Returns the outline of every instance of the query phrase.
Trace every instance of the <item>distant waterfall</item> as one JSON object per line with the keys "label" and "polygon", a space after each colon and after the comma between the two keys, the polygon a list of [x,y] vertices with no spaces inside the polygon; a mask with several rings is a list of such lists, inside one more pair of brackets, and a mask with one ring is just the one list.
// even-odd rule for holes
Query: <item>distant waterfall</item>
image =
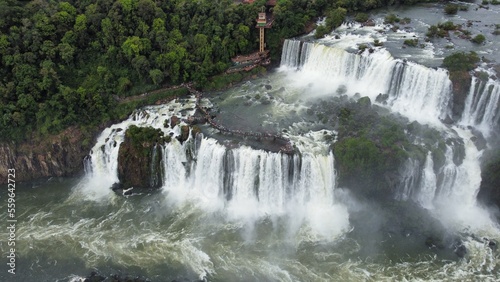
{"label": "distant waterfall", "polygon": [[364,96],[369,96],[373,102],[379,94],[389,94],[387,102],[392,109],[414,120],[436,122],[440,119],[444,119],[449,113],[449,105],[451,94],[451,82],[448,77],[447,71],[443,69],[431,69],[418,64],[395,59],[384,49],[371,54],[367,52],[360,55],[350,53],[342,49],[327,46],[316,43],[303,42],[300,49],[300,42],[296,40],[285,40],[281,65],[294,68],[298,67],[303,77],[311,77],[311,83],[321,79],[335,88],[343,85],[347,88],[348,94],[359,93]]}
{"label": "distant waterfall", "polygon": [[[300,49],[296,40],[290,41],[286,40],[281,65],[288,67],[298,65],[297,76],[306,80],[300,86],[306,88],[308,94],[315,95],[314,91],[324,91],[322,95],[337,95],[334,89],[347,89],[342,92],[352,96],[358,92],[361,96],[369,96],[373,102],[381,94],[387,94],[387,98],[382,102],[392,110],[412,120],[437,126],[441,131],[442,125],[441,120],[449,115],[452,85],[446,70],[429,68],[415,63],[395,59],[385,50],[377,50],[372,53],[353,54],[341,49],[314,43],[303,42]],[[396,184],[395,198],[401,200],[413,200],[428,208],[433,206],[435,199],[455,201],[453,203],[473,203],[480,183],[479,153],[470,140],[470,134],[455,126],[450,134],[465,141],[465,158],[462,164],[454,163],[454,147],[450,145],[446,146],[444,165],[435,169],[431,152],[428,152],[425,162],[409,158],[397,173],[399,179]],[[500,93],[498,85],[491,81],[481,84],[475,80],[465,108],[471,119],[463,119],[463,123],[491,125],[499,120],[496,111]]]}
{"label": "distant waterfall", "polygon": [[493,130],[498,127],[500,119],[500,83],[489,78],[487,81],[482,81],[475,77],[472,77],[471,85],[469,93],[465,102],[465,108],[461,119],[461,123],[477,127],[488,135],[492,129]]}

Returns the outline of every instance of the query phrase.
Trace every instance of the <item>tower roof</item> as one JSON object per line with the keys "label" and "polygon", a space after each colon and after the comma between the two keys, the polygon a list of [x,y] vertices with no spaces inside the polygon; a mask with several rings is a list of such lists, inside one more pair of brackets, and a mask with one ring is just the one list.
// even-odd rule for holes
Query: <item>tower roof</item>
{"label": "tower roof", "polygon": [[275,0],[268,0],[266,3],[267,6],[276,6],[276,2],[278,1]]}

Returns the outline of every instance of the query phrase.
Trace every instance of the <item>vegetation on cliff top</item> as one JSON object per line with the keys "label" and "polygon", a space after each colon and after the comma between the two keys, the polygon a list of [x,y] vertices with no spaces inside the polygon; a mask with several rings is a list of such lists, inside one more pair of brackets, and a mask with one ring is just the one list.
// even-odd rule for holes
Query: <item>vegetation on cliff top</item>
{"label": "vegetation on cliff top", "polygon": [[[257,50],[257,31],[254,27],[256,15],[265,4],[266,0],[257,0],[253,5],[240,5],[231,0],[211,1],[207,0],[193,1],[184,0],[164,1],[140,0],[82,1],[30,1],[0,0],[0,140],[20,140],[33,134],[42,135],[56,133],[72,125],[85,125],[92,126],[116,119],[122,114],[115,112],[118,98],[150,91],[162,85],[193,81],[202,86],[206,85],[210,76],[221,73],[229,66],[231,56]],[[393,0],[373,1],[280,0],[274,9],[275,21],[272,29],[266,33],[267,45],[275,59],[280,56],[282,40],[303,33],[306,25],[319,16],[332,15],[327,21],[332,28],[342,22],[344,11],[357,12],[394,4]],[[417,0],[402,0],[401,5],[422,2]],[[341,12],[338,16],[332,11]]]}

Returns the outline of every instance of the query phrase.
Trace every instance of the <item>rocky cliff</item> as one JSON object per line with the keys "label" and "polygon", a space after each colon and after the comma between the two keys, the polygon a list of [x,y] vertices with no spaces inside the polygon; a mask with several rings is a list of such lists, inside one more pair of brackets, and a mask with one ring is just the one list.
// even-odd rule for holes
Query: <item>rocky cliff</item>
{"label": "rocky cliff", "polygon": [[9,169],[15,169],[16,174],[15,181],[27,181],[39,178],[61,176],[70,176],[83,172],[83,159],[88,153],[93,142],[92,134],[83,132],[75,127],[71,127],[57,135],[19,143],[12,142],[6,143],[0,143],[0,184],[7,183],[7,173]]}
{"label": "rocky cliff", "polygon": [[500,208],[500,173],[499,175],[500,167],[500,150],[498,149],[493,153],[493,157],[486,161],[482,169],[481,177],[482,177],[481,185],[477,197],[479,201],[487,205],[493,205]]}
{"label": "rocky cliff", "polygon": [[132,125],[126,130],[124,142],[120,146],[118,157],[118,175],[120,182],[120,188],[125,189],[133,188],[144,189],[158,188],[161,187],[162,171],[161,158],[162,160],[160,145],[166,142],[170,142],[170,136],[165,136],[161,130],[150,127],[139,127]]}

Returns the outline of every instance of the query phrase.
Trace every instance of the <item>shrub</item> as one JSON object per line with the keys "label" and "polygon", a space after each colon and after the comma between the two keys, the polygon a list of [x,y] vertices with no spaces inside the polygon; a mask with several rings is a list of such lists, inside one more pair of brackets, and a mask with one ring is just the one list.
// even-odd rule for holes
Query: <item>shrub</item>
{"label": "shrub", "polygon": [[329,32],[327,27],[323,25],[321,25],[317,27],[314,35],[316,39],[323,38]]}
{"label": "shrub", "polygon": [[385,18],[384,24],[385,23],[387,23],[392,24],[396,22],[400,22],[400,20],[395,14],[391,13],[392,14],[388,14]]}
{"label": "shrub", "polygon": [[484,35],[480,34],[476,35],[473,39],[472,37],[471,41],[477,44],[483,44],[486,39]]}
{"label": "shrub", "polygon": [[365,44],[360,44],[359,43],[358,48],[361,52],[365,51],[366,48],[367,50],[368,46]]}
{"label": "shrub", "polygon": [[411,19],[407,17],[404,18],[400,20],[400,24],[409,24],[411,21]]}
{"label": "shrub", "polygon": [[447,4],[444,8],[445,13],[449,15],[453,15],[457,14],[459,7],[458,5],[454,4]]}
{"label": "shrub", "polygon": [[452,21],[446,21],[448,22],[438,24],[438,27],[447,31],[451,30],[455,30],[458,29],[459,26],[454,24]]}
{"label": "shrub", "polygon": [[160,129],[156,129],[150,126],[146,127],[138,127],[132,124],[127,130],[125,134],[127,138],[131,140],[133,146],[137,148],[141,147],[143,143],[165,143],[169,138],[165,138],[163,133]]}
{"label": "shrub", "polygon": [[357,15],[355,17],[355,21],[358,22],[363,23],[368,21],[369,19],[369,18],[368,14],[364,13],[357,13]]}
{"label": "shrub", "polygon": [[448,32],[447,30],[442,28],[443,24],[439,24],[438,26],[433,25],[428,28],[428,32],[425,35],[431,38],[436,37],[444,37],[448,36]]}
{"label": "shrub", "polygon": [[489,3],[489,1],[487,0],[483,0],[482,3],[484,5],[488,5]]}
{"label": "shrub", "polygon": [[404,45],[411,47],[416,47],[418,44],[418,39],[408,39],[404,41]]}
{"label": "shrub", "polygon": [[475,68],[476,64],[480,61],[480,59],[475,52],[469,52],[468,54],[464,52],[458,52],[453,54],[446,57],[443,61],[443,67],[444,67],[451,71],[470,71]]}

